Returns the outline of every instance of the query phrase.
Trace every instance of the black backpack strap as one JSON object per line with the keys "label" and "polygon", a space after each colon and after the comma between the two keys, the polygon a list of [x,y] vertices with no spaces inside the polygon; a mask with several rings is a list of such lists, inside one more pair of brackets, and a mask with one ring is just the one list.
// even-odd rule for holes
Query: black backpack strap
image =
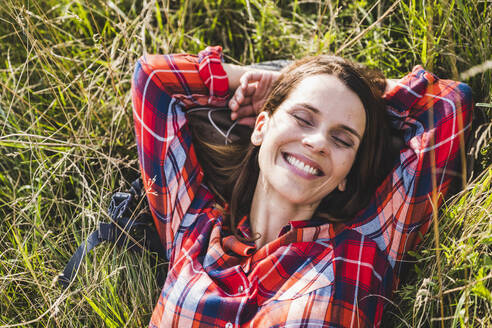
{"label": "black backpack strap", "polygon": [[58,281],[62,286],[62,287],[66,289],[75,276],[82,261],[86,254],[92,250],[95,247],[104,241],[114,241],[115,228],[113,223],[100,223],[98,229],[90,234],[86,240],[82,242],[65,267],[62,274],[58,275]]}
{"label": "black backpack strap", "polygon": [[114,192],[108,209],[108,213],[113,221],[109,223],[99,223],[98,229],[91,233],[87,238],[77,249],[58,278],[58,282],[63,288],[67,288],[74,278],[78,271],[80,265],[86,254],[99,244],[105,241],[115,242],[121,246],[127,246],[129,250],[137,250],[146,248],[164,258],[165,252],[158,235],[153,224],[152,216],[148,213],[142,213],[136,219],[132,218],[132,213],[141,197],[142,186],[140,178],[133,182],[129,192]]}

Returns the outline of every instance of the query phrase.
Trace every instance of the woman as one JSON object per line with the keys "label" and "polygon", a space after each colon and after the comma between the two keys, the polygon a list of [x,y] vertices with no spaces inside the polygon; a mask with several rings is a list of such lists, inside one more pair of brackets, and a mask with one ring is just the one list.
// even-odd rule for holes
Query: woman
{"label": "woman", "polygon": [[[150,327],[356,327],[379,326],[385,301],[397,285],[400,263],[405,252],[414,247],[428,227],[432,208],[428,197],[434,189],[444,195],[453,174],[458,168],[458,118],[466,129],[471,118],[470,88],[457,82],[440,80],[418,67],[396,84],[388,86],[383,98],[384,82],[355,65],[338,58],[322,56],[303,60],[284,70],[280,76],[259,72],[246,74],[246,69],[221,63],[221,47],[209,47],[197,57],[189,55],[143,56],[138,63],[132,85],[135,126],[140,164],[152,213],[169,260],[168,275],[150,323]],[[203,107],[222,107],[228,102],[228,89],[237,90],[230,104],[233,119],[246,123],[260,106],[263,110],[256,116],[250,143],[244,148],[232,146],[236,158],[224,154],[224,148],[209,146],[195,133],[195,148],[185,113]],[[401,130],[405,144],[392,162],[389,152],[390,130],[384,108],[385,103],[394,128]],[[431,156],[435,156],[437,168],[436,187],[431,184]],[[232,163],[226,168],[212,159],[217,155],[217,161],[228,160]],[[213,153],[207,159],[207,146]]]}

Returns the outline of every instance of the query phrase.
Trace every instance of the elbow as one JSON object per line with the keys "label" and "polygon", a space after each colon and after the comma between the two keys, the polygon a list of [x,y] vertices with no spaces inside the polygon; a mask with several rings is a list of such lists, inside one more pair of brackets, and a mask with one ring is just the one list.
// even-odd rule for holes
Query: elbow
{"label": "elbow", "polygon": [[145,82],[147,75],[144,70],[143,68],[145,60],[144,61],[144,56],[143,56],[139,58],[135,64],[131,82],[131,86],[132,90],[136,90],[135,89],[140,87]]}

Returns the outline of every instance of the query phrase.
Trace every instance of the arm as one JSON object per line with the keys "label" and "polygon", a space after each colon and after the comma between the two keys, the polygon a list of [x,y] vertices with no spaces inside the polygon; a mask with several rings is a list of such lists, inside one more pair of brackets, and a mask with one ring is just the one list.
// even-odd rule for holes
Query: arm
{"label": "arm", "polygon": [[407,154],[400,157],[401,166],[405,167],[409,174],[401,178],[417,182],[410,190],[408,180],[406,189],[408,196],[416,197],[429,196],[434,189],[430,184],[433,167],[436,171],[436,192],[445,195],[448,186],[453,177],[459,174],[461,164],[459,159],[460,139],[461,134],[468,134],[471,122],[473,106],[472,107],[471,90],[466,84],[454,81],[441,79],[417,66],[410,74],[398,81],[394,81],[396,86],[385,95],[393,126],[402,131],[407,148],[401,152]]}
{"label": "arm", "polygon": [[[437,206],[440,206],[453,178],[460,172],[460,135],[469,132],[472,110],[471,89],[466,85],[455,81],[443,80],[417,66],[413,71],[401,80],[384,95],[387,104],[393,127],[401,131],[406,145],[400,152],[399,161],[392,172],[378,189],[369,206],[359,215],[354,225],[356,230],[367,236],[375,236],[378,246],[387,254],[389,261],[395,269],[395,274],[398,275],[400,262],[407,251],[415,248],[420,241],[422,235],[426,233],[431,222],[432,206],[431,198],[434,191],[438,197]],[[433,181],[433,172],[435,172],[435,185]],[[397,279],[395,279],[393,289],[397,284]]]}
{"label": "arm", "polygon": [[169,257],[176,242],[176,236],[182,220],[195,196],[202,179],[202,173],[197,161],[191,140],[191,136],[183,111],[199,106],[224,106],[228,95],[227,78],[220,62],[220,48],[208,48],[197,57],[185,54],[171,55],[145,55],[137,63],[132,82],[133,112],[138,153],[141,171],[150,206],[159,235]]}

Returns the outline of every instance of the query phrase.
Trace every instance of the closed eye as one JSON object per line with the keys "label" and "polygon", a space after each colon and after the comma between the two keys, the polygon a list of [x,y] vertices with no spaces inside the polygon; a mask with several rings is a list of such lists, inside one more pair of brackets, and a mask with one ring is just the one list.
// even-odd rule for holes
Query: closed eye
{"label": "closed eye", "polygon": [[312,126],[312,123],[309,121],[303,118],[298,115],[294,114],[291,115],[302,125],[307,126]]}
{"label": "closed eye", "polygon": [[353,144],[346,141],[338,137],[334,136],[332,137],[336,144],[341,146],[345,148],[350,148],[354,145]]}

